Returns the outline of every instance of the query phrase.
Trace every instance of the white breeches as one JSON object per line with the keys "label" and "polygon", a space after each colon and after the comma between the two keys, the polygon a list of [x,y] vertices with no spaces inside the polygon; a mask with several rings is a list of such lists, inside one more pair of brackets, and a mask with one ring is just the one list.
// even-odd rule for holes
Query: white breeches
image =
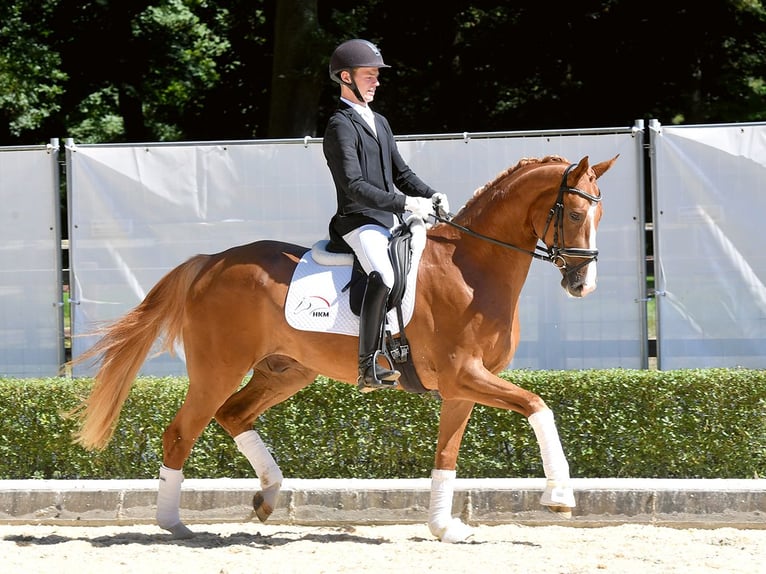
{"label": "white breeches", "polygon": [[395,280],[394,270],[388,254],[388,245],[391,235],[390,230],[378,225],[368,224],[351,231],[343,236],[347,244],[351,247],[367,275],[376,270],[380,275],[382,280],[389,289],[393,288]]}

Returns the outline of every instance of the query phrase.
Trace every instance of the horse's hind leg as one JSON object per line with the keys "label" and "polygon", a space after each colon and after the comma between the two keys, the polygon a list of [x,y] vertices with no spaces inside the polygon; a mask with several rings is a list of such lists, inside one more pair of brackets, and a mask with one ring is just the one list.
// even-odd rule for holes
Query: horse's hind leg
{"label": "horse's hind leg", "polygon": [[269,408],[285,400],[315,380],[317,373],[308,370],[292,359],[282,356],[274,356],[266,359],[257,365],[250,380],[246,386],[230,397],[218,410],[215,417],[218,422],[233,438],[239,450],[248,459],[260,481],[261,490],[254,495],[253,502],[254,513],[264,523],[275,509],[283,477],[280,468],[258,434],[252,427],[254,420]]}
{"label": "horse's hind leg", "polygon": [[472,401],[452,400],[443,400],[441,407],[439,425],[439,434],[434,466],[432,471],[428,526],[432,534],[444,542],[452,543],[464,541],[472,535],[472,529],[458,518],[452,516],[453,495],[456,476],[456,463],[463,436],[474,405]]}
{"label": "horse's hind leg", "polygon": [[190,538],[194,533],[184,525],[180,518],[180,507],[181,485],[184,479],[182,469],[198,437],[213,418],[216,410],[236,389],[246,373],[233,371],[227,373],[221,368],[217,368],[214,376],[212,372],[203,372],[193,368],[189,362],[189,388],[184,402],[174,418],[163,434],[163,463],[160,469],[156,516],[157,523],[162,528],[172,533],[175,538]]}

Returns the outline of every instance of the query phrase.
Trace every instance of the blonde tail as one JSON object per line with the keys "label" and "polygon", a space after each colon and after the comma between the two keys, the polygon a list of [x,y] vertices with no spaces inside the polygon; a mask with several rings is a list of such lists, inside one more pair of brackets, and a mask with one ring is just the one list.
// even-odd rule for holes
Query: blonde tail
{"label": "blonde tail", "polygon": [[89,396],[68,414],[80,420],[79,428],[75,435],[75,442],[90,450],[100,450],[106,447],[112,437],[123,405],[130,391],[138,371],[146,359],[155,341],[164,333],[163,350],[172,354],[175,342],[181,340],[186,298],[192,283],[209,259],[209,255],[197,255],[166,274],[152,289],[141,303],[122,317],[109,325],[96,331],[101,338],[93,347],[72,362],[79,363],[100,356],[100,367],[94,379],[94,385]]}

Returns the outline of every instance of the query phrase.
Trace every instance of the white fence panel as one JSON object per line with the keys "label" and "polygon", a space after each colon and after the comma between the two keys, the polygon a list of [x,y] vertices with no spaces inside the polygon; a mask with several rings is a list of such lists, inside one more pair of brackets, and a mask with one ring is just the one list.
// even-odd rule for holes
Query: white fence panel
{"label": "white fence panel", "polygon": [[738,124],[733,125],[666,127],[652,125],[650,133],[655,154],[654,172],[655,240],[658,324],[658,364],[661,369],[727,367],[765,368],[766,363],[766,230],[763,220],[766,209],[766,124]]}
{"label": "white fence panel", "polygon": [[0,148],[0,201],[4,207],[0,211],[0,376],[19,377],[57,376],[64,359],[60,241],[58,146],[30,146],[13,148]]}
{"label": "white fence panel", "polygon": [[[70,179],[71,260],[75,304],[73,311],[75,333],[82,336],[100,322],[116,318],[136,305],[163,274],[196,253],[216,251],[265,237],[307,245],[326,236],[328,221],[335,209],[335,192],[321,149],[321,140],[276,142],[228,142],[213,144],[118,146],[70,146],[66,152]],[[478,188],[523,157],[560,154],[575,162],[587,154],[594,163],[622,154],[615,167],[602,178],[605,212],[599,232],[599,289],[586,300],[569,300],[559,286],[560,275],[552,266],[533,263],[522,303],[522,344],[512,367],[553,369],[617,367],[641,368],[644,354],[643,264],[641,194],[641,133],[630,130],[607,132],[517,133],[480,135],[400,138],[400,149],[412,168],[435,188],[448,194],[454,211]],[[157,375],[185,373],[181,360],[162,355],[148,360],[141,373]],[[75,337],[72,356],[77,356],[94,342],[90,337]],[[85,364],[75,375],[92,373]]]}

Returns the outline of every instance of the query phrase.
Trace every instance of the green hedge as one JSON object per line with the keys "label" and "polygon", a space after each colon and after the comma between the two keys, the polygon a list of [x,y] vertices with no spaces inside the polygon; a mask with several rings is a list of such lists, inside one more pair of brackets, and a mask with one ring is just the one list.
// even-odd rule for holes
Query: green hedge
{"label": "green hedge", "polygon": [[[554,411],[573,477],[753,478],[766,476],[766,371],[713,369],[673,371],[614,370],[578,371],[506,371],[503,377],[539,394]],[[438,428],[439,400],[390,390],[363,394],[351,386],[320,378],[292,399],[267,411],[256,423],[256,428],[273,450],[286,478],[400,478],[429,476]],[[188,380],[181,378],[138,378],[126,403],[112,442],[103,452],[89,452],[72,443],[73,421],[62,416],[88,391],[90,380],[54,378],[41,380],[0,379],[0,479],[39,478],[154,478],[161,463],[161,434],[183,401]],[[538,446],[527,420],[515,413],[477,406],[468,426],[458,462],[460,477],[542,477]],[[254,476],[250,466],[218,424],[211,423],[200,438],[184,470],[188,478],[241,477]]]}

